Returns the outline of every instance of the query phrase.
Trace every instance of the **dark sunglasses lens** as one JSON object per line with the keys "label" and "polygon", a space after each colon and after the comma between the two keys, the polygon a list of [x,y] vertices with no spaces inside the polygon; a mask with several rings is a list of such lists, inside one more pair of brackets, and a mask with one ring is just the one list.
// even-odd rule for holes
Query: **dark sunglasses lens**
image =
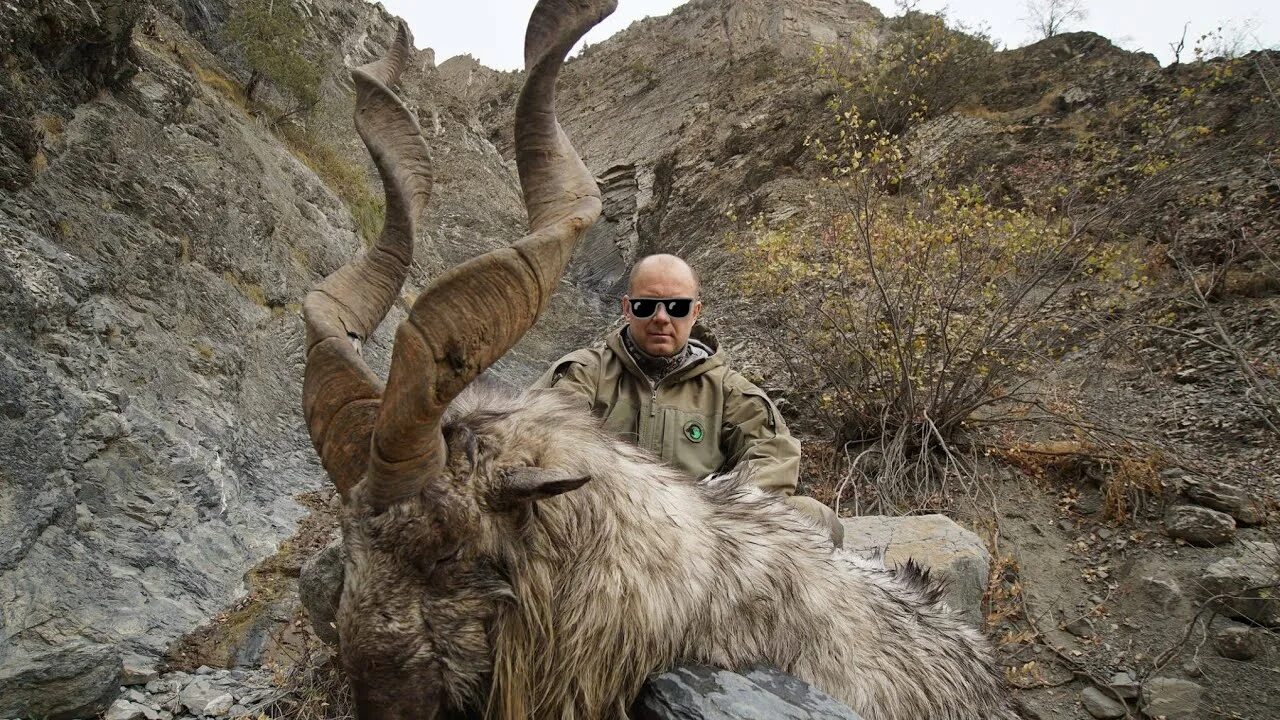
{"label": "dark sunglasses lens", "polygon": [[675,299],[673,300],[666,300],[662,302],[669,317],[676,318],[684,318],[690,313],[692,302],[690,299]]}
{"label": "dark sunglasses lens", "polygon": [[647,318],[653,315],[656,311],[658,301],[650,299],[631,300],[632,314],[638,318]]}

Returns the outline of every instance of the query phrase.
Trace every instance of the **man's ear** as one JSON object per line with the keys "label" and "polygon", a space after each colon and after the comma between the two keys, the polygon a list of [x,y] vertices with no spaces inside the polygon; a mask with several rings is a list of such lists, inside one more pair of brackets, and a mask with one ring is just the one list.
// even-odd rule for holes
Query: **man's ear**
{"label": "man's ear", "polygon": [[623,317],[629,320],[630,318],[630,301],[629,294],[624,294],[621,299],[621,306]]}
{"label": "man's ear", "polygon": [[489,498],[490,507],[500,511],[514,509],[541,499],[548,498],[577,489],[589,481],[590,477],[572,477],[562,471],[528,466],[509,469],[504,472],[497,486],[493,488]]}

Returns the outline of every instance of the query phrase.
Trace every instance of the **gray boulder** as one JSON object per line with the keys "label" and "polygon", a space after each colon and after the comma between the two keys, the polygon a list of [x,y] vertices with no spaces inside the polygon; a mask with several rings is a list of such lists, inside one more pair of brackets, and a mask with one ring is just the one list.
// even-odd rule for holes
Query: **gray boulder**
{"label": "gray boulder", "polygon": [[1141,687],[1133,673],[1126,671],[1122,671],[1113,674],[1108,684],[1109,688],[1117,695],[1121,698],[1127,700],[1135,700],[1139,698],[1141,693]]}
{"label": "gray boulder", "polygon": [[1207,508],[1189,505],[1172,507],[1165,516],[1166,533],[1171,537],[1196,545],[1218,545],[1228,543],[1234,539],[1236,528],[1235,520],[1228,514]]}
{"label": "gray boulder", "polygon": [[1139,576],[1138,586],[1139,590],[1149,600],[1157,604],[1161,610],[1167,612],[1181,605],[1185,600],[1185,596],[1179,583],[1174,579],[1161,574],[1152,573]]}
{"label": "gray boulder", "polygon": [[883,549],[885,562],[888,567],[905,564],[908,559],[912,559],[946,582],[946,600],[951,607],[977,627],[982,623],[981,601],[986,588],[990,556],[980,538],[943,515],[902,517],[868,516],[842,519],[845,530],[844,549],[870,555]]}
{"label": "gray boulder", "polygon": [[345,555],[340,538],[320,551],[304,564],[299,575],[298,590],[302,604],[306,609],[314,631],[321,640],[333,646],[338,645],[338,635],[336,627],[336,614],[343,584],[344,562]]}
{"label": "gray boulder", "polygon": [[159,720],[162,716],[159,711],[144,704],[123,698],[119,698],[111,705],[103,716],[103,720]]}
{"label": "gray boulder", "polygon": [[1202,701],[1205,688],[1191,681],[1174,678],[1153,678],[1144,685],[1144,695],[1146,702],[1142,709],[1149,717],[1163,717],[1167,720],[1196,720],[1202,717]]}
{"label": "gray boulder", "polygon": [[155,668],[155,663],[140,657],[131,655],[122,658],[122,670],[119,681],[122,686],[144,685],[158,678],[158,673]]}
{"label": "gray boulder", "polygon": [[760,718],[783,720],[860,720],[860,716],[842,704],[802,681],[773,669],[761,668],[741,674],[700,665],[681,666],[649,679],[632,708],[631,715],[636,720],[753,720]]}
{"label": "gray boulder", "polygon": [[203,676],[198,676],[185,686],[179,694],[179,702],[193,715],[214,716],[225,713],[233,703],[233,698],[222,689]]}
{"label": "gray boulder", "polygon": [[1215,598],[1219,609],[1228,616],[1270,626],[1280,626],[1280,593],[1257,590],[1278,582],[1277,573],[1280,568],[1280,553],[1274,543],[1247,541],[1241,543],[1241,555],[1220,560],[1207,567],[1198,584],[1204,599]]}
{"label": "gray boulder", "polygon": [[95,716],[105,710],[118,692],[121,663],[119,655],[111,648],[99,645],[87,646],[73,645],[35,657],[25,658],[22,666],[0,665],[0,717],[39,717],[54,720]]}
{"label": "gray boulder", "polygon": [[203,714],[210,717],[226,717],[235,703],[234,697],[230,693],[225,693],[213,699],[204,707]]}
{"label": "gray boulder", "polygon": [[1095,687],[1088,687],[1081,693],[1081,701],[1084,708],[1092,717],[1107,720],[1126,717],[1127,709],[1124,704]]}

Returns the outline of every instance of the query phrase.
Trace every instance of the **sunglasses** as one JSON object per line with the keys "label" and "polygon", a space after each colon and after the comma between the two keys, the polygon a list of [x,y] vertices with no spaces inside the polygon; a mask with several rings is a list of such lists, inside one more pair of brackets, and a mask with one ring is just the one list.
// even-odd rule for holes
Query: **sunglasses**
{"label": "sunglasses", "polygon": [[646,319],[654,316],[660,304],[670,318],[683,318],[689,315],[695,301],[690,298],[629,298],[631,314],[637,319]]}

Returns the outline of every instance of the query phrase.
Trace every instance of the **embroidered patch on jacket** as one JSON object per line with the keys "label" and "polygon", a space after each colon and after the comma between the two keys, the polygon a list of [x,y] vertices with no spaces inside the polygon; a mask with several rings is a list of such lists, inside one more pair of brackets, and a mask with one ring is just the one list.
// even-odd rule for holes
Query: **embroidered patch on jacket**
{"label": "embroidered patch on jacket", "polygon": [[695,420],[686,424],[684,428],[684,433],[689,440],[695,443],[701,442],[704,436],[704,431],[701,425]]}

